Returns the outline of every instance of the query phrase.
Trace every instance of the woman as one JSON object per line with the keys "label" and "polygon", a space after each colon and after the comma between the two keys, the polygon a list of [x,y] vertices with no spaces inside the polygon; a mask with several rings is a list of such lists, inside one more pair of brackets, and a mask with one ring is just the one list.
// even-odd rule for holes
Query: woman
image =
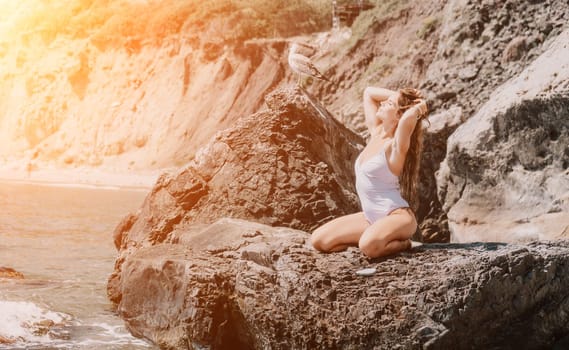
{"label": "woman", "polygon": [[411,206],[415,206],[417,181],[422,141],[422,129],[421,120],[427,117],[427,105],[419,91],[412,89],[403,89],[396,91],[374,87],[366,87],[363,100],[366,123],[370,133],[371,139],[355,161],[356,187],[363,211],[337,218],[325,224],[314,231],[311,238],[313,246],[318,250],[324,252],[334,252],[344,250],[349,246],[358,246],[365,255],[372,258],[393,254],[411,248],[411,238],[417,228],[417,222]]}

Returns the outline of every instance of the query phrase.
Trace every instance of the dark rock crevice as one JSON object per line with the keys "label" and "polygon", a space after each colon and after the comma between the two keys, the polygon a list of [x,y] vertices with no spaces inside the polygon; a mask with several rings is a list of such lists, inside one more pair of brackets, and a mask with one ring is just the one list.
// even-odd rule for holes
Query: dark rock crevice
{"label": "dark rock crevice", "polygon": [[211,343],[211,350],[254,350],[252,338],[249,330],[245,326],[245,320],[238,306],[226,296],[221,296],[214,304],[213,311],[212,328],[213,332],[212,336],[213,340]]}
{"label": "dark rock crevice", "polygon": [[556,95],[549,98],[539,98],[535,100],[525,100],[507,110],[504,114],[498,115],[494,124],[494,132],[496,136],[496,143],[484,145],[491,149],[498,143],[502,143],[511,147],[516,164],[511,160],[506,168],[519,164],[526,170],[532,171],[544,168],[548,166],[564,167],[569,161],[567,146],[569,142],[569,97],[562,95]]}

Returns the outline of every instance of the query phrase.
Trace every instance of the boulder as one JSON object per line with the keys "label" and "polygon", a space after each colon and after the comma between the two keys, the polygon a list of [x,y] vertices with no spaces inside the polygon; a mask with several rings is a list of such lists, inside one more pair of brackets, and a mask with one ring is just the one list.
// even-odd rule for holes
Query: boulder
{"label": "boulder", "polygon": [[416,213],[418,218],[420,234],[413,239],[432,243],[436,242],[441,243],[449,242],[450,236],[446,214],[443,210],[442,205],[437,196],[437,184],[435,175],[446,154],[447,144],[447,139],[463,121],[463,117],[462,108],[455,106],[454,107],[441,111],[429,116],[429,122],[424,135],[424,145],[421,160],[418,191],[419,195],[419,205]]}
{"label": "boulder", "polygon": [[161,176],[137,213],[128,215],[115,229],[115,244],[121,252],[109,284],[109,294],[112,301],[120,301],[120,294],[114,288],[119,282],[121,265],[127,255],[136,249],[164,242],[170,242],[176,231],[182,231],[195,224],[209,224],[222,217],[240,218],[275,226],[285,226],[309,232],[333,218],[362,210],[355,192],[353,163],[363,145],[363,139],[338,122],[317,102],[301,89],[284,89],[273,92],[266,97],[267,110],[239,119],[233,127],[220,132],[205,146],[187,166]]}
{"label": "boulder", "polygon": [[569,29],[550,42],[545,52],[517,77],[508,81],[494,92],[491,99],[481,108],[477,114],[459,127],[448,140],[446,157],[439,170],[437,177],[439,198],[448,217],[452,242],[479,241],[517,241],[566,237],[569,233],[569,48]]}
{"label": "boulder", "polygon": [[[122,268],[119,289],[122,297],[117,310],[133,334],[149,339],[164,349],[503,349],[536,349],[549,348],[569,333],[569,301],[566,291],[569,286],[569,241],[537,242],[526,244],[484,243],[450,244],[428,244],[386,259],[367,260],[355,247],[341,253],[321,254],[311,248],[308,233],[290,228],[276,227],[235,219],[222,219],[210,225],[198,225],[187,231],[177,231],[172,243],[164,243],[140,249],[128,257]],[[377,272],[369,277],[357,276],[356,270],[375,267]]]}
{"label": "boulder", "polygon": [[24,279],[24,275],[20,272],[13,269],[14,268],[6,267],[1,267],[0,265],[0,279]]}

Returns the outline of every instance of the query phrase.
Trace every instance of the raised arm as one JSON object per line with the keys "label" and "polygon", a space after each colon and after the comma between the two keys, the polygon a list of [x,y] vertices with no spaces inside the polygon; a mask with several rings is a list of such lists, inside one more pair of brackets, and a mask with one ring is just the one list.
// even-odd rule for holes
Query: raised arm
{"label": "raised arm", "polygon": [[398,125],[395,131],[393,145],[390,157],[390,165],[398,174],[402,171],[407,153],[409,149],[410,145],[411,136],[418,122],[420,116],[426,114],[428,110],[426,101],[421,99],[417,101],[417,103],[405,111],[399,120]]}
{"label": "raised arm", "polygon": [[369,86],[364,90],[363,101],[364,112],[366,125],[368,128],[371,134],[373,131],[381,122],[376,116],[379,105],[380,102],[389,98],[391,95],[396,93],[396,91],[391,90],[383,88]]}

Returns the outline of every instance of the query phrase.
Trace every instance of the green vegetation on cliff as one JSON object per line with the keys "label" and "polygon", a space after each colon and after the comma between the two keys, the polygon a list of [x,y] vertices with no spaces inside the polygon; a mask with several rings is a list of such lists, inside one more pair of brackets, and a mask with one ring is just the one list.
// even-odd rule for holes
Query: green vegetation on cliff
{"label": "green vegetation on cliff", "polygon": [[166,37],[176,34],[181,34],[190,40],[197,39],[201,42],[206,41],[229,44],[253,38],[284,37],[328,29],[331,25],[331,1],[325,0],[268,1],[264,0],[80,0],[41,1],[24,0],[13,9],[12,22],[8,25],[4,25],[4,36],[23,39],[26,44],[30,37],[40,38],[46,46],[59,36],[78,38],[91,38],[96,44],[113,47],[127,45],[134,40],[143,44],[161,44]]}

